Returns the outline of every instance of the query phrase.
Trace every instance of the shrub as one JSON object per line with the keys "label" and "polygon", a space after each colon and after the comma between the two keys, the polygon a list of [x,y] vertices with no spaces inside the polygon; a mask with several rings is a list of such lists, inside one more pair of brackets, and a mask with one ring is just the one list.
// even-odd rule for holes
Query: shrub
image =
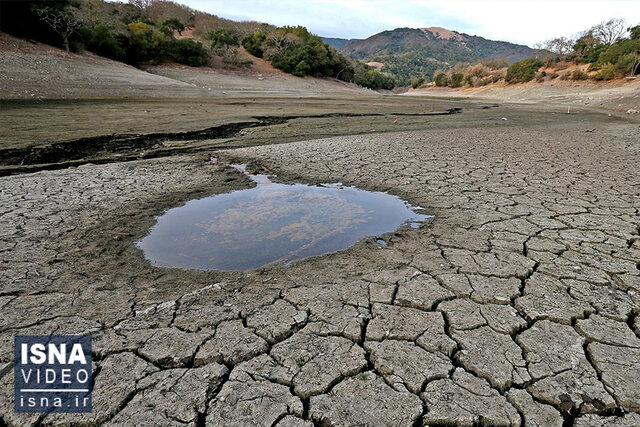
{"label": "shrub", "polygon": [[265,41],[267,37],[267,33],[257,31],[252,34],[243,38],[242,43],[243,47],[252,55],[261,58],[263,57],[264,53],[262,46]]}
{"label": "shrub", "polygon": [[622,74],[633,74],[637,73],[640,66],[640,51],[635,53],[629,53],[622,56],[618,59],[615,65],[616,70]]}
{"label": "shrub", "polygon": [[488,75],[490,70],[489,67],[482,64],[477,64],[472,66],[467,69],[467,75],[471,77],[484,77]]}
{"label": "shrub", "polygon": [[448,80],[446,75],[442,72],[438,72],[434,77],[434,82],[436,86],[442,87],[446,87],[448,84]]}
{"label": "shrub", "polygon": [[131,45],[128,54],[132,62],[137,63],[144,61],[152,60],[157,61],[161,59],[166,36],[154,27],[142,21],[139,21],[128,24],[128,28],[131,34]]}
{"label": "shrub", "polygon": [[425,81],[425,77],[418,77],[420,78],[416,78],[412,79],[411,86],[415,89],[423,85]]}
{"label": "shrub", "polygon": [[240,67],[249,67],[254,63],[250,59],[244,58],[238,53],[238,48],[234,46],[226,49],[221,56],[222,56],[222,60],[224,64],[230,65],[237,68]]}
{"label": "shrub", "polygon": [[124,46],[128,40],[111,32],[109,28],[103,25],[99,25],[94,28],[85,28],[82,32],[82,36],[84,40],[84,45],[86,49],[102,56],[121,61],[126,59],[126,50]]}
{"label": "shrub", "polygon": [[501,70],[496,70],[491,72],[491,79],[494,83],[500,80],[503,80],[506,76],[506,69],[499,69]]}
{"label": "shrub", "polygon": [[485,86],[491,83],[492,81],[490,77],[481,78],[477,77],[475,77],[474,80],[474,87],[480,87]]}
{"label": "shrub", "polygon": [[456,88],[461,86],[464,75],[461,73],[453,73],[451,76],[451,87]]}
{"label": "shrub", "polygon": [[600,69],[602,67],[596,63],[590,63],[587,69],[587,71],[595,71]]}
{"label": "shrub", "polygon": [[211,41],[211,46],[213,50],[219,51],[223,50],[230,46],[239,46],[239,38],[237,34],[233,32],[223,29],[217,29],[209,32],[205,37],[206,39]]}
{"label": "shrub", "polygon": [[551,80],[556,79],[559,75],[559,74],[555,72],[552,72],[549,74],[548,75]]}
{"label": "shrub", "polygon": [[507,73],[504,80],[509,83],[528,82],[534,78],[538,69],[543,65],[542,61],[536,58],[529,58],[512,64],[507,70]]}
{"label": "shrub", "polygon": [[571,79],[575,81],[586,80],[588,79],[589,75],[581,70],[577,69],[573,71],[573,72],[571,75]]}
{"label": "shrub", "polygon": [[501,75],[496,73],[492,73],[489,79],[491,83],[496,83],[504,78],[504,75]]}
{"label": "shrub", "polygon": [[296,66],[293,72],[294,75],[302,77],[309,74],[311,67],[303,60],[296,65]]}
{"label": "shrub", "polygon": [[596,80],[610,80],[614,78],[615,78],[616,70],[614,65],[610,63],[606,63],[608,64],[603,65],[600,71],[595,76]]}
{"label": "shrub", "polygon": [[207,64],[209,59],[209,54],[205,47],[199,42],[189,39],[170,39],[167,44],[167,54],[177,62],[192,66],[202,66]]}

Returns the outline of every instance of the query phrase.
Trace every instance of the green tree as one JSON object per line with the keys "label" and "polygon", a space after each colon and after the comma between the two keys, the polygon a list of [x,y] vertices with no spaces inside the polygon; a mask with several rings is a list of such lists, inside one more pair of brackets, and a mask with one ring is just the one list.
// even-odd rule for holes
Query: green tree
{"label": "green tree", "polygon": [[211,48],[215,51],[219,52],[224,50],[230,46],[239,46],[240,43],[238,35],[234,32],[223,29],[217,29],[209,32],[205,37],[206,39],[211,41]]}
{"label": "green tree", "polygon": [[304,61],[306,60],[301,60],[296,66],[293,72],[294,75],[302,77],[303,76],[308,75],[311,69],[311,67]]}
{"label": "green tree", "polygon": [[162,48],[164,44],[166,36],[158,30],[151,26],[143,22],[137,21],[139,22],[130,23],[128,27],[131,34],[131,47],[130,54],[135,63],[148,60],[159,59],[162,55]]}
{"label": "green tree", "polygon": [[202,66],[208,64],[209,56],[207,49],[199,42],[189,39],[170,39],[167,43],[167,54],[177,62],[192,66]]}
{"label": "green tree", "polygon": [[262,58],[264,54],[263,45],[267,37],[267,33],[260,31],[256,31],[242,39],[242,43],[243,47],[252,55],[257,57]]}
{"label": "green tree", "polygon": [[508,69],[504,80],[508,83],[527,82],[532,80],[535,76],[539,68],[543,65],[542,61],[536,58],[529,58],[512,64]]}
{"label": "green tree", "polygon": [[600,54],[598,62],[602,64],[609,63],[616,65],[619,60],[627,55],[631,55],[640,53],[640,39],[633,38],[621,41],[612,45]]}
{"label": "green tree", "polygon": [[600,44],[598,39],[594,36],[591,30],[589,30],[576,40],[572,48],[574,52],[570,55],[574,60],[581,61],[585,61],[588,56],[593,49]]}
{"label": "green tree", "polygon": [[462,83],[464,76],[464,74],[460,73],[453,73],[451,76],[451,87],[454,88],[460,87]]}
{"label": "green tree", "polygon": [[448,84],[448,80],[446,74],[440,71],[441,72],[437,72],[434,76],[434,82],[436,86],[442,87],[446,87]]}
{"label": "green tree", "polygon": [[627,75],[634,75],[640,73],[640,52],[631,52],[619,57],[615,65],[616,70],[621,73]]}
{"label": "green tree", "polygon": [[173,31],[177,31],[180,36],[182,35],[182,31],[185,29],[185,25],[177,18],[174,18],[176,17],[165,20],[162,24],[162,26],[169,29]]}
{"label": "green tree", "polygon": [[122,61],[126,59],[127,53],[125,46],[129,40],[124,37],[120,37],[112,32],[106,25],[99,25],[94,28],[84,28],[81,33],[86,49],[102,56]]}

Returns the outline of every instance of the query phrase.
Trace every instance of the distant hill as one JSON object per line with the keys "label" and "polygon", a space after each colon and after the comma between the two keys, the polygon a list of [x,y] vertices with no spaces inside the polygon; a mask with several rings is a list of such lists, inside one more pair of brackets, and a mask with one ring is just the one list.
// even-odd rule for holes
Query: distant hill
{"label": "distant hill", "polygon": [[534,50],[527,46],[501,41],[488,40],[482,37],[474,36],[437,27],[415,29],[411,28],[400,28],[376,34],[366,39],[350,43],[339,49],[340,52],[350,57],[368,62],[384,62],[383,70],[393,75],[401,86],[410,84],[411,77],[431,76],[436,69],[446,69],[458,62],[474,62],[478,60],[488,58],[495,59],[504,58],[510,62],[514,62],[534,56]]}
{"label": "distant hill", "polygon": [[324,43],[325,43],[339,50],[340,49],[353,42],[360,41],[363,39],[353,39],[335,38],[321,37]]}

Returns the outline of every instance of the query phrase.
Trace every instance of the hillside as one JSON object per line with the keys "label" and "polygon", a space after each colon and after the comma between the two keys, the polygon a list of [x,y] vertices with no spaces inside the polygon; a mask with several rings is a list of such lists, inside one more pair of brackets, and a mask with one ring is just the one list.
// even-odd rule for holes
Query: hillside
{"label": "hillside", "polygon": [[332,95],[352,96],[355,92],[368,95],[372,92],[352,84],[335,80],[310,77],[299,78],[273,68],[268,62],[254,57],[251,65],[238,69],[229,69],[208,67],[191,67],[173,63],[153,66],[148,65],[141,69],[87,52],[73,53],[45,44],[19,38],[0,32],[0,100],[19,99],[44,100],[78,98],[166,98],[187,97],[196,98],[257,96],[283,96],[302,97]]}
{"label": "hillside", "polygon": [[87,52],[81,54],[71,53],[52,46],[11,36],[0,31],[0,99],[31,99],[35,100],[65,98],[130,97],[149,97],[177,93],[183,95],[197,96],[203,91],[184,82],[148,73],[132,66]]}
{"label": "hillside", "polygon": [[353,42],[361,41],[363,39],[353,39],[337,38],[321,37],[324,43],[325,43],[337,49],[340,49]]}
{"label": "hillside", "polygon": [[70,53],[88,52],[140,68],[149,64],[176,63],[196,67],[208,66],[239,70],[261,61],[269,62],[269,66],[298,77],[333,78],[371,89],[391,89],[396,85],[393,79],[360,62],[345,57],[302,26],[277,27],[255,22],[235,22],[164,0],[133,1],[129,3],[101,0],[59,0],[55,2],[28,1],[22,2],[0,2],[0,31],[21,38],[34,40],[63,49]]}
{"label": "hillside", "polygon": [[526,46],[500,41],[488,40],[484,38],[456,32],[437,27],[417,29],[409,28],[400,28],[376,34],[364,40],[353,42],[341,48],[340,52],[350,57],[367,62],[375,61],[385,63],[383,70],[393,75],[400,85],[409,85],[412,77],[431,76],[436,69],[446,68],[458,62],[472,62],[486,58],[498,59],[503,57],[512,63],[534,55],[534,50]]}

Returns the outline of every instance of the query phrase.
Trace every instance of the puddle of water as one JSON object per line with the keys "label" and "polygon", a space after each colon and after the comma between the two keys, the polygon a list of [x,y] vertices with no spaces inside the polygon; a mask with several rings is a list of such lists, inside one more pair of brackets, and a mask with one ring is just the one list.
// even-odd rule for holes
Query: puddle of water
{"label": "puddle of water", "polygon": [[[191,269],[229,271],[248,270],[276,263],[289,263],[296,260],[338,251],[348,248],[365,236],[376,236],[393,231],[403,225],[418,226],[431,216],[417,213],[417,209],[395,196],[380,192],[371,192],[335,184],[315,186],[300,184],[293,185],[273,183],[267,175],[248,175],[257,183],[256,187],[189,201],[183,206],[169,210],[159,217],[148,235],[136,244],[153,265]],[[244,165],[232,165],[237,169],[244,172]]]}

